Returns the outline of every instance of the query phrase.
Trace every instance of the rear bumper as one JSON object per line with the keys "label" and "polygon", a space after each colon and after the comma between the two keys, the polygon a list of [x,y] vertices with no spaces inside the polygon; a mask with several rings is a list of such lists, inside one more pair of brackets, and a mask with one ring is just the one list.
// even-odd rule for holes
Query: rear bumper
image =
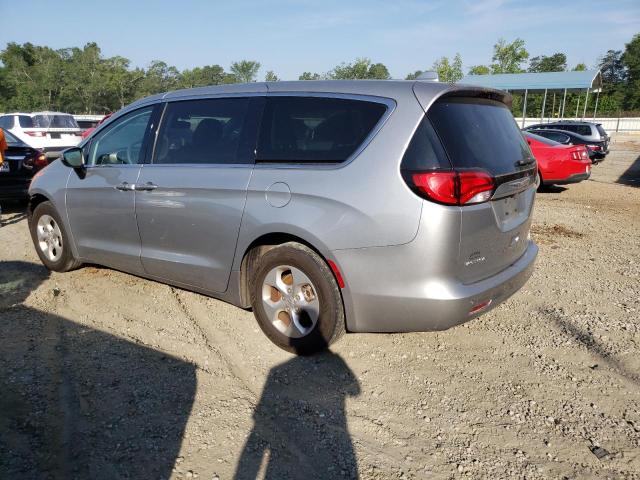
{"label": "rear bumper", "polygon": [[[347,315],[347,326],[350,331],[369,332],[396,332],[444,330],[468,321],[494,308],[519,290],[532,275],[538,247],[530,240],[524,254],[506,269],[486,279],[470,284],[465,284],[450,278],[426,278],[412,275],[412,271],[419,271],[399,259],[395,261],[382,249],[403,247],[383,247],[379,249],[365,249],[333,252],[345,277],[348,290],[344,292]],[[486,302],[490,302],[486,307],[474,313],[469,313],[473,308]],[[380,256],[387,258],[381,261]]]}
{"label": "rear bumper", "polygon": [[590,178],[591,171],[587,172],[570,175],[569,177],[562,179],[558,179],[554,180],[552,179],[543,181],[543,184],[548,185],[560,185],[578,183],[589,178]]}

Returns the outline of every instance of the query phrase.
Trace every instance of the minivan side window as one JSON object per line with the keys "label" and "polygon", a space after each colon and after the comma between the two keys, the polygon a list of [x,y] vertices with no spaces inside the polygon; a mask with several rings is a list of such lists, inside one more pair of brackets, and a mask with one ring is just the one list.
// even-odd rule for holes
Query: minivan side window
{"label": "minivan side window", "polygon": [[91,142],[87,162],[88,166],[138,164],[144,161],[143,141],[153,112],[153,106],[149,106],[131,112],[118,119],[107,128],[97,134]]}
{"label": "minivan side window", "polygon": [[[255,130],[250,124],[255,122],[255,118],[247,120],[251,98],[225,98],[192,100],[171,102],[167,104],[157,138],[153,160],[153,164],[226,164],[253,163],[253,151],[255,147]],[[245,148],[248,142],[252,143],[252,148]],[[248,136],[248,130],[254,130]]]}
{"label": "minivan side window", "polygon": [[262,121],[256,161],[263,162],[307,163],[340,163],[348,159],[362,144],[380,120],[387,108],[384,104],[369,101],[327,97],[275,96],[268,98]]}

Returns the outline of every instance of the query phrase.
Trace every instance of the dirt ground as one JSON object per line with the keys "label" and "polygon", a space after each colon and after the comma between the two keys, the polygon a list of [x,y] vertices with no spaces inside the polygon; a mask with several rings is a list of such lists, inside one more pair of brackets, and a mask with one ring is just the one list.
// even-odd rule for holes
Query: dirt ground
{"label": "dirt ground", "polygon": [[640,136],[616,136],[610,157],[594,168],[592,180],[537,195],[533,236],[541,248],[536,270],[530,282],[509,301],[483,317],[443,333],[348,334],[327,354],[301,359],[276,349],[259,330],[251,313],[212,299],[107,269],[88,267],[66,274],[51,274],[41,268],[28,235],[26,220],[20,207],[9,212],[0,231],[0,478],[198,478],[208,480],[238,478],[493,478],[640,479]]}

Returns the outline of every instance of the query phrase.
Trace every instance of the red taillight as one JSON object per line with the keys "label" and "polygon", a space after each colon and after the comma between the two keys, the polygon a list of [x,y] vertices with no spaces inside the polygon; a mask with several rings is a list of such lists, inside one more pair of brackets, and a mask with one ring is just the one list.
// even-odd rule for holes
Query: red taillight
{"label": "red taillight", "polygon": [[47,135],[46,132],[40,131],[24,131],[24,133],[30,136],[35,137],[44,137]]}
{"label": "red taillight", "polygon": [[47,166],[48,166],[48,161],[45,155],[44,154],[40,154],[36,157],[35,162],[35,166],[38,168],[43,168]]}
{"label": "red taillight", "polygon": [[597,145],[588,145],[589,148],[593,150],[599,150],[597,151],[601,150],[601,146]]}
{"label": "red taillight", "polygon": [[441,172],[433,171],[434,172],[412,173],[411,179],[416,190],[428,198],[437,202],[449,205],[461,205],[485,202],[491,198],[495,185],[493,178],[485,172],[477,171],[460,172],[452,171]]}

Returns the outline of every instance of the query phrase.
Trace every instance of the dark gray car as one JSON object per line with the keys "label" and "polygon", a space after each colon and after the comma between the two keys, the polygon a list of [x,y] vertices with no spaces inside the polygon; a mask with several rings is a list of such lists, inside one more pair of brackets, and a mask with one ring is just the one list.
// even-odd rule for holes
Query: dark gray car
{"label": "dark gray car", "polygon": [[118,112],[81,144],[36,177],[31,186],[30,227],[38,255],[49,269],[65,272],[86,262],[96,263],[210,295],[254,311],[261,328],[274,343],[287,350],[305,354],[324,348],[346,331],[393,332],[447,329],[488,311],[517,291],[530,276],[537,250],[529,235],[536,180],[536,163],[506,104],[511,100],[503,91],[419,81],[309,81],[246,84],[184,90],[142,99]]}

